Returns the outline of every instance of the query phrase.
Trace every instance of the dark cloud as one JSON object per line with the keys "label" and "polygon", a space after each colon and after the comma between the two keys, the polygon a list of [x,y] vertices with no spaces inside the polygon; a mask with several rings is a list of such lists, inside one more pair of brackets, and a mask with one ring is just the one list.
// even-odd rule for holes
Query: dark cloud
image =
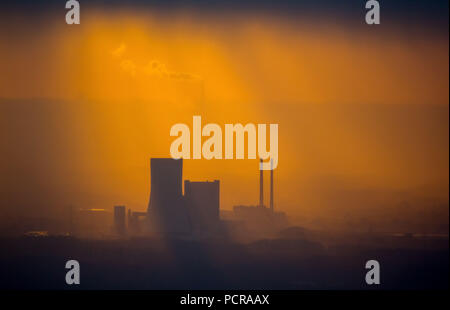
{"label": "dark cloud", "polygon": [[[179,10],[195,10],[200,12],[221,14],[254,12],[258,12],[302,18],[316,17],[320,19],[325,16],[334,16],[338,18],[349,19],[360,17],[365,5],[366,0],[343,0],[339,1],[333,0],[119,0],[92,0],[86,1],[80,0],[82,8],[100,7],[105,10],[128,9],[147,9],[171,12]],[[449,0],[400,0],[392,1],[380,0],[383,18],[386,22],[395,20],[410,23],[422,23],[448,27],[449,13]],[[32,0],[11,0],[2,2],[2,10],[5,14],[10,10],[20,10],[24,14],[40,14],[46,11],[65,11],[64,5],[65,1],[59,0],[38,1]]]}
{"label": "dark cloud", "polygon": [[[449,34],[449,0],[399,0],[393,1],[379,0],[381,8],[381,25],[374,27],[368,27],[365,23],[365,0],[215,0],[92,0],[86,1],[80,0],[82,16],[86,16],[98,14],[98,8],[104,14],[133,11],[155,13],[169,21],[173,18],[173,14],[189,12],[199,23],[206,19],[224,19],[235,16],[252,16],[257,17],[261,15],[279,18],[297,26],[301,24],[308,26],[313,25],[345,28],[349,31],[357,30],[371,35],[374,30],[384,35],[388,35],[395,31],[409,37],[414,37],[419,33],[447,38]],[[19,25],[32,24],[34,28],[39,27],[52,27],[64,21],[65,11],[65,0],[36,1],[32,0],[1,1],[0,20],[0,35],[4,38],[10,36],[11,27],[16,35],[27,35]]]}

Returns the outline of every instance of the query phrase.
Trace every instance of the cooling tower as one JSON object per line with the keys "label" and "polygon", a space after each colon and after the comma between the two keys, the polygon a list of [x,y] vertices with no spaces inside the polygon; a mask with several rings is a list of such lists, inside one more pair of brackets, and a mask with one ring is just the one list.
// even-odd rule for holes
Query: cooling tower
{"label": "cooling tower", "polygon": [[169,158],[151,158],[151,183],[150,196],[147,214],[151,230],[160,233],[172,233],[176,234],[189,232],[190,228],[186,206],[184,206],[182,192],[182,159],[177,160]]}

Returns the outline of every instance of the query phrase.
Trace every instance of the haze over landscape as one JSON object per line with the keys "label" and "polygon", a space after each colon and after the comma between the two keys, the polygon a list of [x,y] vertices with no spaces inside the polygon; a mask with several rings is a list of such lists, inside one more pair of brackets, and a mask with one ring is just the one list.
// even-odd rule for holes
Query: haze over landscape
{"label": "haze over landscape", "polygon": [[[0,65],[2,72],[0,79],[1,193],[0,216],[4,219],[19,216],[62,217],[68,205],[91,208],[110,208],[116,204],[124,204],[136,210],[146,210],[150,186],[149,157],[169,157],[171,126],[176,123],[191,124],[193,115],[201,115],[204,123],[279,123],[279,164],[275,174],[276,208],[304,225],[324,228],[375,227],[389,231],[448,232],[449,143],[448,94],[448,31],[441,28],[449,16],[441,9],[449,6],[444,0],[424,10],[418,1],[408,2],[408,11],[398,4],[387,5],[384,23],[378,28],[366,27],[359,15],[360,5],[339,5],[327,0],[318,5],[308,1],[271,7],[250,1],[248,5],[232,2],[222,11],[221,4],[199,5],[191,1],[173,11],[156,1],[148,4],[138,1],[128,5],[112,1],[108,9],[101,9],[96,1],[84,6],[81,25],[71,28],[63,22],[64,10],[50,0],[48,8],[30,16],[31,2],[23,1],[16,5],[8,3],[0,22]],[[234,205],[256,203],[258,196],[257,160],[191,160],[185,162],[184,178],[194,180],[221,180],[221,209],[231,209]],[[14,22],[14,30],[2,26]]]}
{"label": "haze over landscape", "polygon": [[[66,25],[64,1],[14,0],[0,3],[0,249],[0,289],[44,289],[259,290],[345,290],[448,289],[449,281],[449,56],[448,0],[402,0],[381,2],[381,25],[368,25],[365,21],[365,1],[305,0],[177,0],[81,1],[81,24]],[[192,129],[193,116],[201,116],[202,124],[278,124],[278,167],[272,171],[259,172],[259,158],[238,160],[170,159],[171,127],[182,122]],[[73,285],[67,280],[69,260],[81,264],[81,283]],[[368,261],[381,266],[381,281],[368,282]],[[134,294],[125,299],[127,308],[136,299]],[[438,300],[425,294],[427,304]],[[29,301],[41,303],[37,293]],[[164,292],[164,303],[170,299]]]}

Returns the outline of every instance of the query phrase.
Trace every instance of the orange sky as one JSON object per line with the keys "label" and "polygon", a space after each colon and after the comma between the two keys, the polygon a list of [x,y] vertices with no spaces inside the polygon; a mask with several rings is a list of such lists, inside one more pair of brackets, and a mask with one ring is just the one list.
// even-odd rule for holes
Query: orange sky
{"label": "orange sky", "polygon": [[[301,213],[329,210],[331,198],[321,197],[321,191],[332,192],[336,186],[342,190],[369,190],[415,191],[421,189],[448,200],[448,75],[448,39],[420,33],[413,38],[393,32],[386,36],[374,31],[368,33],[336,26],[304,23],[297,25],[268,17],[235,17],[232,22],[222,19],[198,19],[188,14],[173,16],[169,21],[156,14],[129,13],[107,15],[98,12],[84,15],[81,26],[40,27],[32,36],[19,36],[0,41],[0,97],[12,107],[6,108],[3,136],[9,143],[2,146],[8,156],[2,167],[17,178],[7,182],[12,196],[40,189],[39,193],[58,193],[58,204],[65,196],[77,203],[100,207],[123,203],[137,209],[146,209],[149,192],[149,157],[170,157],[170,126],[181,122],[191,124],[193,115],[201,115],[204,123],[279,123],[279,167],[276,171],[276,201],[282,210]],[[221,208],[229,208],[238,203],[256,203],[258,187],[257,163],[252,161],[191,161],[185,161],[184,177],[194,180],[221,179]],[[52,100],[58,108],[13,108],[15,98],[33,101]]]}
{"label": "orange sky", "polygon": [[[128,100],[133,99],[188,103],[197,102],[204,83],[206,97],[210,104],[217,102],[237,103],[281,101],[295,103],[431,103],[448,104],[448,39],[438,37],[427,37],[426,32],[413,38],[394,33],[385,33],[353,31],[337,26],[303,24],[293,25],[276,18],[260,17],[236,17],[233,21],[208,19],[199,21],[188,15],[177,15],[168,21],[156,15],[135,13],[122,15],[91,14],[85,17],[82,24],[75,27],[63,26],[44,28],[30,36],[15,37],[3,44],[0,52],[2,69],[5,73],[0,78],[0,94],[6,98],[29,97],[72,99]],[[165,78],[157,73],[162,71],[174,73],[175,77]],[[157,62],[157,70],[148,69],[151,62]],[[180,72],[188,77],[176,77]]]}

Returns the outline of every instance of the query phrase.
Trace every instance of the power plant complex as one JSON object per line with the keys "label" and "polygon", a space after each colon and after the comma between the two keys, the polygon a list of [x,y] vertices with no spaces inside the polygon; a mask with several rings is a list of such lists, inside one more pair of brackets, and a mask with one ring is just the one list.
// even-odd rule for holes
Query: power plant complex
{"label": "power plant complex", "polygon": [[[263,170],[260,170],[260,197],[258,206],[236,206],[221,219],[220,200],[220,180],[199,182],[187,180],[184,181],[184,195],[183,191],[183,160],[168,158],[151,158],[150,162],[151,188],[147,212],[135,212],[129,209],[127,214],[128,220],[128,234],[144,234],[149,233],[159,235],[215,235],[225,233],[232,227],[240,225],[255,231],[270,231],[274,229],[281,229],[287,225],[287,220],[284,213],[274,211],[273,178],[273,170],[270,170],[270,203],[268,208],[264,204],[264,187]],[[114,221],[115,231],[121,235],[125,234],[126,218],[125,206],[116,206],[114,212]]]}

